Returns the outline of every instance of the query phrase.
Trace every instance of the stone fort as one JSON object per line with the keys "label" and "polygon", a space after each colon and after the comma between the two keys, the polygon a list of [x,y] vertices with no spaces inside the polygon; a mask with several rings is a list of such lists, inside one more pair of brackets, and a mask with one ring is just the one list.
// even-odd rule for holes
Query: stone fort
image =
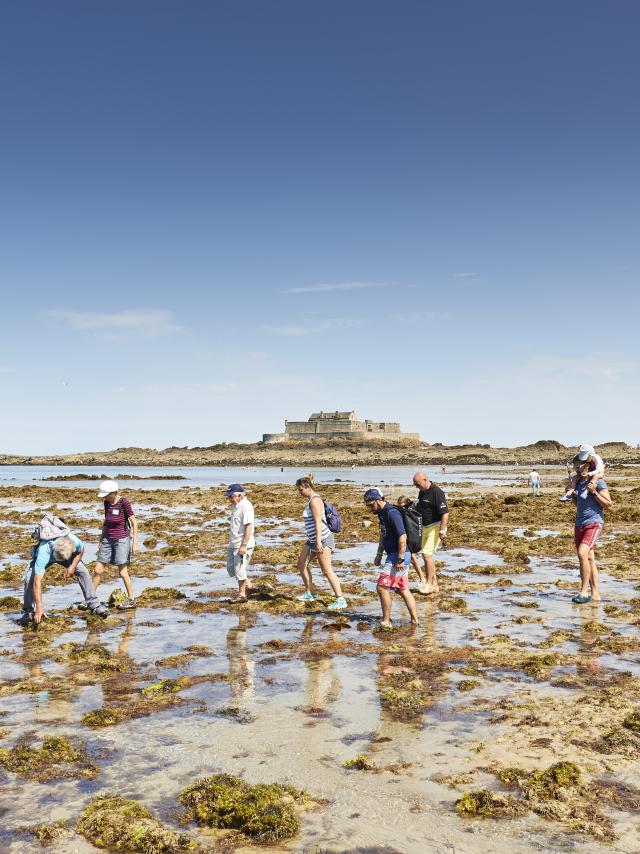
{"label": "stone fort", "polygon": [[403,433],[398,422],[380,422],[369,420],[362,421],[357,419],[354,411],[346,412],[321,412],[311,414],[307,421],[293,421],[285,420],[285,432],[263,434],[263,443],[268,444],[289,441],[309,441],[335,438],[356,441],[385,440],[405,443],[419,443],[420,437],[418,433]]}

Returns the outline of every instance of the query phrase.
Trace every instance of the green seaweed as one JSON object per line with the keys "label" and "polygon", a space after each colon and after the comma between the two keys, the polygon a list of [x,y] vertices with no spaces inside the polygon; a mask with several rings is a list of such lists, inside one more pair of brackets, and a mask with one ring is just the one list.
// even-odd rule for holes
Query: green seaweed
{"label": "green seaweed", "polygon": [[169,600],[180,600],[186,598],[187,595],[175,588],[150,587],[143,590],[137,597],[137,604],[145,606]]}
{"label": "green seaweed", "polygon": [[544,771],[535,771],[522,786],[530,795],[534,793],[537,798],[552,798],[558,796],[559,790],[578,786],[581,781],[581,772],[577,765],[567,760],[553,765]]}
{"label": "green seaweed", "polygon": [[165,826],[144,807],[135,801],[125,799],[118,795],[106,794],[93,799],[83,811],[76,825],[78,831],[97,847],[126,852],[135,852],[141,854],[176,854],[183,851],[198,850],[196,845],[186,834],[180,834]]}
{"label": "green seaweed", "polygon": [[343,763],[343,768],[367,771],[376,771],[380,770],[376,764],[364,754],[360,754],[354,758]]}
{"label": "green seaweed", "polygon": [[298,804],[305,804],[305,795],[292,787],[275,784],[249,784],[237,777],[227,774],[217,774],[198,780],[183,790],[178,799],[186,811],[186,817],[194,820],[200,825],[222,828],[233,828],[259,841],[272,842],[293,837],[299,832],[300,822],[294,807]]}
{"label": "green seaweed", "polygon": [[21,601],[17,597],[11,596],[0,597],[0,611],[4,611],[8,612],[21,610],[22,606]]}
{"label": "green seaweed", "polygon": [[43,847],[59,841],[69,834],[69,819],[61,819],[57,821],[47,824],[39,824],[21,829],[23,832],[31,834]]}
{"label": "green seaweed", "polygon": [[97,776],[99,769],[89,761],[83,744],[76,740],[71,741],[61,737],[51,736],[44,739],[40,747],[33,747],[30,737],[26,735],[17,741],[11,749],[0,748],[0,763],[6,770],[39,782],[65,778],[82,778],[91,779]]}
{"label": "green seaweed", "polygon": [[624,727],[637,733],[640,733],[640,709],[637,709],[627,714],[622,723]]}
{"label": "green seaweed", "polygon": [[464,792],[460,799],[456,802],[455,807],[458,814],[464,817],[508,817],[521,815],[527,811],[526,807],[519,801],[512,796],[483,789],[475,792]]}
{"label": "green seaweed", "polygon": [[464,679],[459,682],[457,686],[457,690],[461,692],[466,692],[471,691],[478,687],[481,683],[476,680],[468,679]]}

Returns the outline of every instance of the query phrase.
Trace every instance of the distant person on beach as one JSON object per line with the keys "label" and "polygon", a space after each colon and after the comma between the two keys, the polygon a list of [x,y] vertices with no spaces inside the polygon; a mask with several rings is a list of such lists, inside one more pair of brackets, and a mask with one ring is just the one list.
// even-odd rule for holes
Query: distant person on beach
{"label": "distant person on beach", "polygon": [[[588,444],[584,444],[580,446],[577,456],[573,459],[573,466],[576,470],[585,462],[589,464],[589,472],[590,478],[589,488],[592,493],[595,492],[598,481],[604,477],[605,467],[604,462],[600,456],[596,453],[594,447]],[[576,486],[578,475],[570,469],[568,475],[568,483],[564,495],[559,499],[562,501],[574,500],[576,493]]]}
{"label": "distant person on beach", "polygon": [[103,499],[104,519],[92,583],[97,590],[105,565],[116,565],[126,590],[126,598],[117,606],[119,610],[128,610],[136,607],[129,571],[131,556],[138,553],[138,529],[137,520],[130,502],[120,494],[117,482],[108,479],[100,484],[98,497]]}
{"label": "distant person on beach", "polygon": [[108,611],[100,602],[93,585],[87,568],[81,563],[84,552],[84,546],[81,540],[73,534],[63,520],[51,514],[46,514],[34,530],[32,537],[38,543],[33,547],[30,563],[24,575],[23,614],[18,623],[25,628],[32,619],[37,626],[46,615],[43,607],[42,590],[42,583],[46,570],[56,563],[65,567],[65,579],[75,577],[81,588],[87,610],[92,614],[104,618],[108,616]]}
{"label": "distant person on beach", "polygon": [[[380,571],[377,581],[377,591],[381,604],[382,614],[381,627],[388,629],[392,628],[391,619],[391,591],[397,591],[403,599],[409,613],[412,625],[418,625],[416,603],[408,583],[408,571],[411,555],[407,548],[407,537],[402,515],[399,509],[386,501],[381,489],[371,488],[364,493],[363,500],[368,509],[378,516],[380,531],[379,542],[374,564]],[[384,564],[381,562],[385,555]]]}
{"label": "distant person on beach", "polygon": [[255,546],[254,530],[255,526],[253,505],[247,497],[244,487],[240,484],[231,484],[227,489],[225,494],[232,506],[229,522],[230,537],[227,552],[227,571],[229,576],[236,579],[238,586],[238,596],[232,601],[236,604],[246,602],[248,595],[252,589],[252,584],[248,579],[247,570],[250,563]]}
{"label": "distant person on beach", "polygon": [[613,506],[606,482],[601,477],[593,487],[589,460],[580,460],[580,454],[574,459],[579,466],[575,490],[576,515],[575,524],[575,541],[580,567],[581,588],[579,593],[571,599],[575,604],[584,604],[590,601],[600,601],[597,569],[594,550],[596,542],[604,524],[604,512]]}
{"label": "distant person on beach", "polygon": [[332,552],[335,547],[335,537],[328,527],[323,499],[316,493],[312,474],[297,480],[295,484],[299,494],[308,500],[303,515],[307,540],[302,548],[298,561],[298,570],[305,585],[305,592],[296,598],[301,601],[315,601],[317,596],[313,589],[313,581],[310,568],[311,561],[316,557],[325,577],[331,586],[335,596],[334,600],[327,606],[327,610],[340,610],[347,607],[347,602],[342,593],[340,582],[332,567]]}
{"label": "distant person on beach", "polygon": [[532,497],[541,496],[541,487],[540,476],[536,469],[532,469],[529,475],[529,483],[531,487],[532,493]]}
{"label": "distant person on beach", "polygon": [[441,547],[447,549],[447,529],[449,517],[449,511],[446,496],[442,489],[432,482],[425,472],[417,472],[413,478],[413,483],[419,490],[417,505],[418,510],[422,513],[423,523],[423,537],[422,552],[427,578],[426,589],[419,591],[430,595],[439,591],[433,554]]}

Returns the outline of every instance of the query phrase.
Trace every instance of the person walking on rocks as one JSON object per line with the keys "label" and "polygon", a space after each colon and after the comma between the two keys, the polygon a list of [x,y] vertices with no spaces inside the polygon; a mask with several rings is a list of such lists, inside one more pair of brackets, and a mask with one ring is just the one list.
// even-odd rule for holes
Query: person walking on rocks
{"label": "person walking on rocks", "polygon": [[93,585],[87,568],[81,563],[84,552],[84,546],[81,540],[73,534],[63,520],[51,514],[45,514],[32,536],[37,542],[33,549],[29,565],[24,575],[23,614],[18,623],[25,628],[32,619],[37,626],[45,615],[43,606],[42,591],[42,583],[46,570],[55,563],[65,567],[65,579],[75,577],[81,588],[88,611],[93,615],[103,618],[108,617],[108,611],[100,602]]}
{"label": "person walking on rocks", "polygon": [[232,506],[229,522],[230,536],[227,552],[227,571],[229,576],[236,579],[238,586],[238,596],[233,600],[234,604],[245,603],[252,588],[252,584],[248,579],[247,570],[250,563],[255,546],[254,532],[255,528],[255,518],[253,505],[247,497],[243,486],[238,483],[229,485],[225,494]]}
{"label": "person walking on rocks", "polygon": [[332,567],[332,552],[335,547],[335,539],[327,524],[324,502],[320,495],[315,491],[313,477],[309,475],[298,479],[295,484],[299,494],[308,500],[303,515],[303,519],[307,538],[298,558],[298,569],[305,586],[305,592],[296,598],[300,601],[314,601],[318,597],[314,591],[310,565],[313,558],[317,559],[323,573],[333,590],[335,598],[327,607],[328,610],[341,610],[347,607],[347,602],[342,593],[340,582]]}
{"label": "person walking on rocks", "polygon": [[447,544],[447,529],[449,517],[449,511],[446,496],[442,489],[430,480],[427,474],[419,471],[413,476],[413,483],[419,490],[417,508],[422,514],[423,523],[422,552],[427,579],[427,583],[424,589],[420,589],[420,593],[431,594],[439,591],[433,554],[441,547],[446,548]]}
{"label": "person walking on rocks", "polygon": [[584,604],[590,601],[600,601],[597,569],[594,550],[596,542],[604,524],[604,511],[610,509],[613,505],[606,482],[601,477],[593,487],[592,482],[592,474],[589,460],[580,460],[580,454],[574,459],[579,465],[575,489],[576,516],[575,523],[575,541],[580,567],[581,590],[571,600],[577,604]]}
{"label": "person walking on rocks", "polygon": [[[380,531],[378,548],[374,562],[375,567],[381,567],[377,582],[377,591],[381,604],[382,614],[381,627],[391,629],[391,591],[397,591],[402,598],[409,612],[412,625],[418,625],[416,602],[409,588],[408,571],[411,555],[407,548],[407,536],[402,515],[399,509],[385,500],[383,493],[377,488],[370,488],[364,493],[363,500],[368,509],[378,516]],[[386,557],[382,565],[382,557]]]}
{"label": "person walking on rocks", "polygon": [[112,480],[105,480],[100,486],[98,497],[103,499],[105,515],[93,578],[94,587],[98,588],[105,565],[115,565],[124,584],[127,596],[117,607],[121,610],[128,610],[136,607],[129,571],[131,556],[138,553],[138,527],[137,520],[130,502],[120,494],[117,482]]}
{"label": "person walking on rocks", "polygon": [[540,476],[536,469],[532,469],[529,475],[529,483],[531,487],[532,492],[532,496],[537,497],[541,496],[541,487]]}

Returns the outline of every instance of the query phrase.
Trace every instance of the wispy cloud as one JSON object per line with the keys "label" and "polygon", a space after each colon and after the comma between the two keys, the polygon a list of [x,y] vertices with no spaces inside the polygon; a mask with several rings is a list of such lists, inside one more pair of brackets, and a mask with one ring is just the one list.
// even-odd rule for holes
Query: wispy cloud
{"label": "wispy cloud", "polygon": [[394,323],[403,323],[412,325],[423,324],[429,324],[448,319],[448,314],[439,312],[419,312],[409,312],[393,315],[392,319]]}
{"label": "wispy cloud", "polygon": [[312,335],[317,332],[336,331],[342,331],[361,327],[366,324],[366,320],[361,318],[331,318],[323,320],[311,320],[306,324],[265,325],[263,328],[268,331],[278,335],[290,337],[299,337],[307,335]]}
{"label": "wispy cloud", "polygon": [[332,291],[342,291],[378,288],[383,287],[385,283],[365,282],[345,282],[343,283],[331,283],[319,284],[307,286],[303,286],[291,288],[285,291],[287,293],[297,294],[304,293],[316,293]]}
{"label": "wispy cloud", "polygon": [[182,331],[183,327],[176,323],[171,312],[166,310],[151,309],[145,310],[130,310],[112,313],[84,312],[57,309],[46,312],[48,316],[62,321],[74,330],[115,333],[132,332],[153,336],[170,334]]}
{"label": "wispy cloud", "polygon": [[462,279],[474,278],[480,275],[476,272],[457,272],[453,274],[455,278]]}

